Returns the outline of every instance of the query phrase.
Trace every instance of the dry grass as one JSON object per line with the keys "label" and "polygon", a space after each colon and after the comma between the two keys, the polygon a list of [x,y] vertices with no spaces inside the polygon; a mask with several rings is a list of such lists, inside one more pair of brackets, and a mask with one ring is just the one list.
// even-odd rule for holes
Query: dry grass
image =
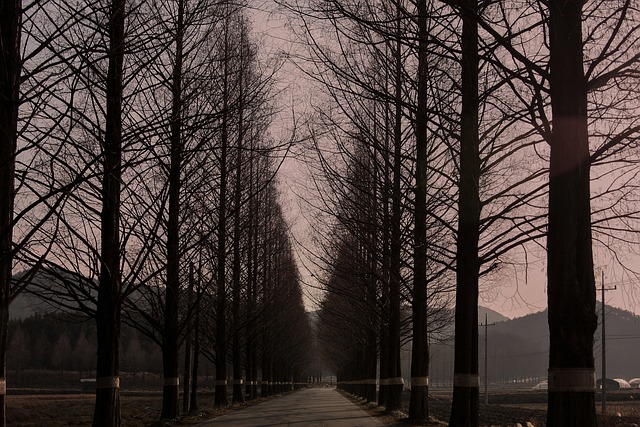
{"label": "dry grass", "polygon": [[[487,406],[481,404],[479,410],[480,426],[507,427],[531,425],[538,427],[544,427],[546,422],[546,403],[506,403],[494,404]],[[429,404],[429,409],[432,419],[430,423],[413,424],[406,421],[406,415],[402,413],[392,414],[386,414],[382,408],[351,395],[341,393],[346,397],[350,399],[355,405],[366,411],[384,425],[406,426],[415,425],[433,426],[432,425],[446,426],[451,410],[451,403],[449,398],[431,398]],[[631,400],[608,402],[607,418],[599,416],[598,425],[602,427],[640,427],[640,400],[630,399]],[[600,404],[597,402],[596,409],[600,414]]]}
{"label": "dry grass", "polygon": [[[624,402],[611,402],[607,404],[607,413],[609,416],[620,417],[636,417],[640,420],[640,402],[632,401],[628,401]],[[522,408],[546,411],[547,403],[528,403],[524,404],[520,403],[518,404],[502,404],[501,406],[513,408]],[[596,402],[596,410],[597,414],[601,414],[601,404]]]}
{"label": "dry grass", "polygon": [[[24,427],[49,426],[53,427],[62,426],[84,426],[91,425],[94,401],[94,396],[90,394],[76,394],[72,395],[7,395],[7,425]],[[123,425],[135,427],[150,425],[159,416],[161,405],[161,397],[121,396],[121,408]]]}
{"label": "dry grass", "polygon": [[[95,398],[93,394],[74,394],[58,395],[8,395],[6,400],[7,408],[7,421],[9,426],[28,427],[91,426]],[[149,396],[129,395],[123,394],[121,398],[122,425],[128,427],[162,426],[167,425],[194,425],[228,412],[259,403],[267,399],[258,399],[242,404],[229,406],[225,408],[214,408],[212,395],[199,395],[198,400],[199,411],[195,414],[185,415],[174,421],[159,421],[163,396],[157,394]]]}
{"label": "dry grass", "polygon": [[[9,426],[30,427],[90,426],[92,417],[94,400],[93,394],[78,394],[56,395],[7,395],[7,420]],[[193,425],[234,410],[261,402],[266,399],[260,399],[240,405],[236,405],[221,409],[213,408],[213,397],[209,395],[199,396],[199,410],[197,414],[182,417],[172,423],[159,423],[162,397],[158,394],[153,396],[121,395],[122,425],[134,427],[172,425]],[[544,426],[545,403],[519,403],[511,404],[491,405],[487,407],[481,405],[481,425],[511,426],[518,422],[526,424],[526,419],[531,420],[536,427]],[[609,402],[608,407],[608,417],[601,419],[599,425],[603,426],[640,426],[640,401]],[[385,414],[383,408],[365,402],[352,396],[348,396],[353,403],[368,412],[384,425],[403,425],[406,414]],[[450,409],[450,403],[446,401],[434,400],[430,402],[432,415],[441,420],[447,420]],[[426,425],[446,425],[445,421],[434,421]],[[596,409],[600,412],[600,404]]]}

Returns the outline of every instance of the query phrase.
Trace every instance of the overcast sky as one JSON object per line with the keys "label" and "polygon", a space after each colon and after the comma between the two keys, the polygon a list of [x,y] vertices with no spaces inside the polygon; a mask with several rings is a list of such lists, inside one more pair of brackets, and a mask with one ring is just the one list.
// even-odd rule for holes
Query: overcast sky
{"label": "overcast sky", "polygon": [[[283,164],[278,177],[285,215],[290,224],[295,245],[306,298],[307,310],[316,309],[316,302],[321,295],[317,287],[313,262],[305,257],[305,252],[314,250],[309,237],[317,225],[312,219],[317,212],[309,212],[309,204],[304,200],[312,196],[306,193],[310,178],[302,159],[293,155]],[[490,308],[510,318],[518,317],[545,309],[547,304],[545,262],[541,260],[530,260],[528,268],[514,269],[506,266],[496,277],[481,282],[480,305]],[[276,76],[280,93],[278,98],[281,114],[274,122],[273,134],[277,138],[285,139],[291,136],[292,128],[289,124],[294,116],[296,120],[303,120],[308,111],[313,96],[301,72],[290,62],[285,62]],[[253,10],[254,24],[254,35],[261,43],[263,56],[285,58],[296,49],[291,30],[282,15],[276,13],[273,0],[257,4]],[[601,270],[605,271],[605,287],[617,287],[606,291],[606,304],[640,314],[640,285],[624,274],[621,268],[611,259],[598,256],[594,261],[597,288],[601,286]],[[640,268],[640,258],[632,254],[627,262]],[[601,294],[598,290],[597,299],[601,300]]]}

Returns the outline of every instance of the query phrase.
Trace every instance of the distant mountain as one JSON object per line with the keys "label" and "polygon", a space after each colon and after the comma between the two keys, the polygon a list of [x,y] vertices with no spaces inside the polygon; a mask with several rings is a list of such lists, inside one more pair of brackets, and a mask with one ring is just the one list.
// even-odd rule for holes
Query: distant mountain
{"label": "distant mountain", "polygon": [[9,307],[9,320],[20,320],[25,319],[34,315],[39,311],[39,301],[37,301],[32,297],[26,293],[22,293],[17,296],[11,303]]}
{"label": "distant mountain", "polygon": [[548,341],[549,336],[547,318],[547,311],[545,310],[509,320],[493,326],[489,334],[495,333],[499,333],[507,335],[512,335],[528,340],[526,341],[537,340]]}
{"label": "distant mountain", "polygon": [[[548,361],[549,341],[548,320],[547,310],[495,324],[488,332],[489,342],[493,342],[493,349],[496,353],[495,357],[499,359],[508,354],[510,358],[515,358],[530,366],[537,365],[544,368]],[[634,377],[640,376],[640,369],[637,365],[637,353],[640,346],[640,317],[628,311],[606,305],[606,335],[607,377],[628,379]],[[598,326],[594,336],[594,353],[596,368],[596,375],[600,378],[602,344],[601,321],[601,304],[597,303]]]}
{"label": "distant mountain", "polygon": [[497,323],[507,321],[511,319],[491,309],[485,307],[479,306],[478,308],[478,312],[479,324],[484,323],[485,319],[485,314],[487,315],[487,319],[489,323]]}
{"label": "distant mountain", "polygon": [[[34,274],[30,271],[23,271],[16,273],[13,277],[14,284],[20,284],[21,287],[28,283],[23,291],[14,298],[9,307],[9,314],[10,320],[27,318],[37,314],[42,314],[57,311],[62,308],[59,301],[60,290],[64,289],[64,283],[69,283],[82,284],[87,287],[87,293],[93,296],[97,296],[97,287],[93,281],[82,276],[74,272],[55,267],[53,268],[39,270]],[[42,296],[47,294],[48,298]]]}
{"label": "distant mountain", "polygon": [[[493,332],[513,335],[528,340],[544,340],[548,342],[549,337],[547,315],[547,310],[545,310],[509,320],[494,326]],[[640,339],[640,317],[628,311],[610,306],[605,306],[606,318],[606,335],[608,340],[627,339]],[[596,344],[598,346],[601,335],[600,327],[601,321],[601,305],[598,301],[596,304],[596,313],[598,317],[598,327],[595,334]],[[637,346],[640,342],[638,341],[633,344]]]}
{"label": "distant mountain", "polygon": [[[506,319],[499,315],[493,320],[490,311],[487,332],[487,352],[489,383],[521,383],[530,384],[546,378],[549,358],[549,338],[547,310],[512,319]],[[606,306],[606,345],[607,377],[628,379],[640,376],[640,367],[637,362],[640,345],[640,317],[628,311]],[[453,340],[435,344],[431,350],[431,375],[434,385],[451,385],[453,378]],[[602,342],[600,310],[601,305],[597,302],[598,327],[594,335],[594,355],[597,378],[601,378],[601,360]],[[479,327],[479,367],[482,375],[484,371],[485,345],[485,327]],[[484,308],[479,308],[479,324],[484,323]]]}

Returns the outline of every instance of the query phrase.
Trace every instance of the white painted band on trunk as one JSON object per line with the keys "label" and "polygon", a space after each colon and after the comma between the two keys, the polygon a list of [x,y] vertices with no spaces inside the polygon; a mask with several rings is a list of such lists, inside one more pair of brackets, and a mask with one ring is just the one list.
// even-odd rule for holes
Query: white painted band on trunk
{"label": "white painted band on trunk", "polygon": [[6,378],[2,377],[0,379],[0,395],[6,395]]}
{"label": "white painted band on trunk", "polygon": [[395,378],[389,378],[385,381],[387,381],[387,384],[385,385],[404,385],[404,379],[401,377],[397,377]]}
{"label": "white painted band on trunk", "polygon": [[423,377],[412,377],[411,380],[411,386],[414,387],[428,387],[429,385],[429,379],[428,375]]}
{"label": "white painted band on trunk", "polygon": [[120,381],[119,377],[115,376],[116,377],[98,377],[96,380],[96,389],[101,389],[116,388],[116,389],[120,387]]}
{"label": "white painted band on trunk", "polygon": [[479,374],[466,374],[454,373],[454,387],[478,388],[480,384]]}
{"label": "white painted band on trunk", "polygon": [[179,378],[177,377],[173,377],[175,378],[165,378],[164,381],[164,386],[179,386]]}
{"label": "white painted band on trunk", "polygon": [[231,381],[231,384],[236,385],[242,385],[244,383],[242,379],[235,379]]}
{"label": "white painted band on trunk", "polygon": [[[358,380],[342,381],[337,384],[359,385],[376,385],[378,380],[374,379],[364,379],[362,380]],[[307,384],[305,383],[294,383],[297,384]],[[291,384],[293,383],[289,383],[287,384]]]}
{"label": "white painted band on trunk", "polygon": [[579,391],[591,392],[595,390],[596,383],[595,378],[595,369],[575,368],[557,368],[548,370],[548,391],[572,391],[581,392]]}
{"label": "white painted band on trunk", "polygon": [[226,386],[227,384],[227,380],[216,380],[215,383],[216,386]]}

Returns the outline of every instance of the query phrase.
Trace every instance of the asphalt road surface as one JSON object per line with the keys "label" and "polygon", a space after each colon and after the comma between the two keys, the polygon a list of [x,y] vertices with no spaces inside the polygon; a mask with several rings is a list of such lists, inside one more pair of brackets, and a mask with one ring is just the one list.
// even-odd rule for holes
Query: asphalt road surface
{"label": "asphalt road surface", "polygon": [[203,427],[223,426],[246,427],[264,426],[329,427],[380,427],[379,423],[366,413],[358,408],[332,388],[312,388],[302,390],[227,414],[199,425]]}

